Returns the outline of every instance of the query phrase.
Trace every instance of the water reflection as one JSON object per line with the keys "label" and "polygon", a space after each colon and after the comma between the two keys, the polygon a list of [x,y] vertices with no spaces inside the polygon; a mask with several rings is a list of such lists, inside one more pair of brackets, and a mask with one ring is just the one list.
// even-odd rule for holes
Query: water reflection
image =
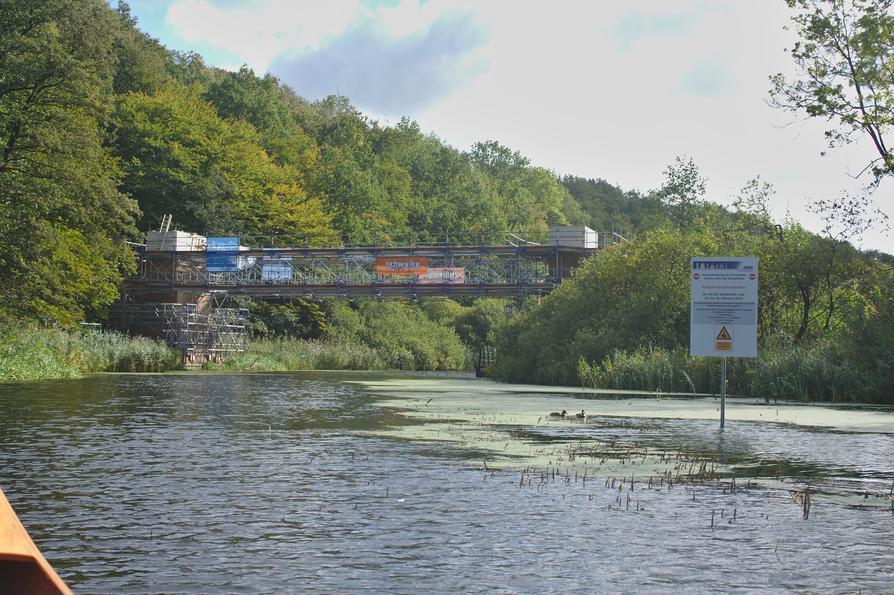
{"label": "water reflection", "polygon": [[634,491],[605,487],[603,479],[534,482],[521,486],[518,468],[485,469],[483,451],[445,443],[386,438],[381,433],[426,422],[378,405],[379,397],[339,380],[357,375],[165,375],[101,376],[83,380],[0,386],[0,483],[42,549],[77,591],[414,591],[819,590],[889,590],[894,526],[890,510],[851,508],[849,500],[820,499],[805,522],[785,483],[809,478],[839,487],[843,498],[891,480],[892,437],[884,434],[845,434],[768,424],[729,423],[722,437],[710,421],[595,417],[587,425],[499,428],[533,445],[586,440],[627,442],[652,449],[681,449],[726,461],[739,476],[770,476],[774,481],[745,484],[733,494],[718,485],[634,486]]}

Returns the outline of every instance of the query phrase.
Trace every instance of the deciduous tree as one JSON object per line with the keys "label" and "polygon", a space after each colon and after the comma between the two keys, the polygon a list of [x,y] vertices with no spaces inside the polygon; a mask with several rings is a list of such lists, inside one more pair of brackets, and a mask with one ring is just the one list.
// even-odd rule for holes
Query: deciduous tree
{"label": "deciduous tree", "polygon": [[771,94],[775,106],[835,123],[825,133],[831,147],[853,142],[859,138],[869,142],[877,155],[862,171],[871,173],[873,185],[878,185],[883,178],[894,175],[894,157],[890,138],[894,121],[894,19],[892,0],[785,0],[796,13],[792,18],[799,38],[790,51],[797,69],[795,78],[790,79],[780,74],[773,76]]}
{"label": "deciduous tree", "polygon": [[115,65],[112,42],[119,19],[102,0],[85,0],[81,2],[9,0],[0,7],[0,278],[0,310],[19,316],[38,317],[48,321],[70,323],[114,300],[118,275],[133,263],[123,240],[134,231],[135,203],[117,190],[120,172],[105,143],[105,125],[111,109],[111,81]]}

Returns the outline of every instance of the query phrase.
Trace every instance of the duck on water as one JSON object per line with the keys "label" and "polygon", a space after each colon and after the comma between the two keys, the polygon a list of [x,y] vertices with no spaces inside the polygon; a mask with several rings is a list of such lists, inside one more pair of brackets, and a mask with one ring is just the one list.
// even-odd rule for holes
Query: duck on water
{"label": "duck on water", "polygon": [[[569,415],[566,410],[563,409],[561,412],[551,412],[548,417],[559,417],[565,419]],[[583,409],[580,413],[574,414],[573,419],[582,420],[586,420],[587,417]]]}

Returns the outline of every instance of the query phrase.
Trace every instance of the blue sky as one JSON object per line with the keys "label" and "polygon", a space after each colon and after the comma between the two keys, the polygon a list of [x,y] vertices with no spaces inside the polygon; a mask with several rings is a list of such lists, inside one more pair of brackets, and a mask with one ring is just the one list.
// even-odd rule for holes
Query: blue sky
{"label": "blue sky", "polygon": [[[774,212],[779,218],[789,212],[815,230],[820,224],[806,208],[811,199],[832,199],[863,184],[850,175],[860,171],[871,155],[867,144],[852,145],[824,156],[823,123],[772,110],[766,103],[770,74],[791,72],[791,61],[784,51],[794,40],[785,29],[790,11],[782,0],[633,0],[625,2],[556,0],[545,4],[522,0],[336,0],[317,2],[294,0],[130,0],[140,27],[170,48],[198,51],[210,65],[234,69],[245,63],[259,73],[271,72],[310,100],[335,93],[345,95],[362,111],[387,124],[407,115],[457,148],[465,149],[478,140],[495,139],[530,157],[534,163],[557,172],[602,178],[626,188],[650,189],[659,186],[664,168],[678,155],[693,157],[708,180],[709,199],[727,205],[749,178],[759,175],[778,189]],[[866,235],[864,245],[894,252],[894,240],[889,232],[875,231]],[[890,183],[877,191],[876,202],[892,204]]]}

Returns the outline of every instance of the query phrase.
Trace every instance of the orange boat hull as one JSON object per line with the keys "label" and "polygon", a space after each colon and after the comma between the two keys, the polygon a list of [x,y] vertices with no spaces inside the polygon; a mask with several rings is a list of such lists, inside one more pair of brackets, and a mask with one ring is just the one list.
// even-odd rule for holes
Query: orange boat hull
{"label": "orange boat hull", "polygon": [[5,595],[52,595],[72,593],[39,551],[15,513],[2,491],[0,489],[0,591]]}

